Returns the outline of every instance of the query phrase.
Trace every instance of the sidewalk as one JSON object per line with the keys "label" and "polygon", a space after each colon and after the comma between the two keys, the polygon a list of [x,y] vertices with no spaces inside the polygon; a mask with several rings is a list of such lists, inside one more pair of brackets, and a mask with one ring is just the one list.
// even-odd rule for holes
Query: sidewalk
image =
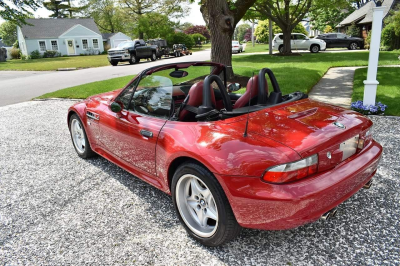
{"label": "sidewalk", "polygon": [[[352,95],[353,91],[353,83],[355,70],[359,68],[366,68],[366,66],[362,67],[344,67],[332,68],[328,70],[328,71],[318,83],[314,86],[309,94],[309,98],[315,100],[339,106],[350,109]],[[399,65],[389,65],[387,66],[378,66],[381,67],[400,67]]]}

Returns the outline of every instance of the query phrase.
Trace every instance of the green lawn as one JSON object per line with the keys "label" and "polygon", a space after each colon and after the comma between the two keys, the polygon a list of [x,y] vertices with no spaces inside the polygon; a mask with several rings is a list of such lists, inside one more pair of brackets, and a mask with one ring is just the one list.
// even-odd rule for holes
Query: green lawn
{"label": "green lawn", "polygon": [[211,49],[211,43],[207,43],[209,44],[204,44],[200,47],[194,47],[191,49],[193,52],[202,51],[207,49]]}
{"label": "green lawn", "polygon": [[252,43],[251,41],[249,42],[247,42],[246,45],[245,52],[243,53],[253,53],[264,52],[268,52],[269,50],[269,45],[267,44],[257,44],[257,42],[253,48]]}
{"label": "green lawn", "polygon": [[[368,63],[368,52],[356,52],[352,53],[334,53],[304,54],[301,56],[294,56],[288,57],[264,55],[251,55],[235,56],[232,58],[234,71],[237,74],[250,77],[254,74],[258,74],[259,70],[262,68],[268,67],[274,72],[283,94],[287,94],[294,91],[300,91],[308,93],[311,89],[331,67],[352,66],[366,66]],[[92,83],[66,89],[43,95],[39,98],[85,98],[90,95],[120,88],[127,83],[130,77],[122,77],[111,80]],[[399,65],[398,54],[393,52],[381,52],[379,62],[382,65]]]}
{"label": "green lawn", "polygon": [[[381,83],[378,85],[376,101],[387,105],[388,107],[385,112],[386,115],[400,116],[400,68],[392,67],[380,67],[378,70],[377,80]],[[367,74],[367,68],[357,69],[355,73],[354,82],[354,89],[352,97],[352,102],[363,99],[364,86],[363,81],[366,80]]]}
{"label": "green lawn", "polygon": [[85,68],[105,66],[110,65],[107,59],[107,55],[94,55],[92,56],[80,56],[64,57],[50,58],[46,58],[27,60],[11,60],[4,62],[0,62],[0,70],[18,70],[47,71],[56,70],[59,68]]}

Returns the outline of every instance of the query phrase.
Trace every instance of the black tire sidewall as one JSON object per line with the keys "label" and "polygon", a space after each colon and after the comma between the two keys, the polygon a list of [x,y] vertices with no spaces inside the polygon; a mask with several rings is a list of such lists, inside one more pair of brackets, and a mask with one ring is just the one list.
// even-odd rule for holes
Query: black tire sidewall
{"label": "black tire sidewall", "polygon": [[[227,207],[224,198],[227,202],[226,196],[224,192],[216,179],[208,170],[201,166],[195,163],[185,163],[178,168],[173,177],[171,187],[171,192],[174,206],[178,217],[181,223],[191,237],[205,245],[210,246],[217,246],[225,242],[224,240],[227,228],[226,227],[228,220],[228,214],[232,211],[228,203]],[[183,220],[179,212],[176,200],[176,186],[180,178],[186,174],[191,174],[197,177],[202,180],[211,192],[214,198],[218,211],[218,226],[216,231],[213,236],[207,238],[201,237],[192,232]]]}
{"label": "black tire sidewall", "polygon": [[[310,50],[311,50],[312,53],[318,53],[320,51],[320,47],[317,45],[312,45]],[[316,51],[314,51],[314,47],[317,47],[319,49]]]}
{"label": "black tire sidewall", "polygon": [[283,45],[281,45],[278,49],[279,53],[283,54]]}
{"label": "black tire sidewall", "polygon": [[[74,148],[79,157],[84,158],[84,159],[87,158],[91,157],[95,154],[94,153],[91,148],[86,132],[85,128],[82,122],[82,121],[77,114],[72,114],[69,121],[69,129],[72,142]],[[73,120],[74,119],[78,120],[82,127],[85,139],[86,144],[85,149],[83,153],[81,153],[76,149],[73,138],[71,129],[71,125]]]}

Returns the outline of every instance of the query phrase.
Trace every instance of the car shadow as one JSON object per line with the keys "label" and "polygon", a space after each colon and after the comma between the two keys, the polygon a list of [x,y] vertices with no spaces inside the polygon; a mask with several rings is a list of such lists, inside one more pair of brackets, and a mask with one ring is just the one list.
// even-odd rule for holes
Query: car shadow
{"label": "car shadow", "polygon": [[[292,253],[298,251],[300,258],[312,254],[331,258],[336,257],[341,247],[338,243],[350,246],[348,252],[356,249],[353,243],[347,242],[346,235],[350,233],[359,237],[366,234],[371,229],[364,222],[374,217],[379,217],[381,214],[379,209],[372,210],[365,205],[378,201],[380,196],[376,193],[371,196],[368,191],[362,190],[338,207],[338,215],[331,220],[325,221],[319,221],[290,230],[278,231],[265,231],[249,229],[243,229],[239,237],[222,246],[214,248],[204,246],[192,239],[191,244],[201,248],[212,256],[227,264],[235,263],[243,257],[252,254],[254,261],[268,261],[268,257],[275,258],[279,255],[287,260],[281,264],[293,263],[293,257],[285,257],[285,252]],[[157,222],[157,226],[161,226],[169,230],[174,230],[178,227],[182,228],[176,215],[170,196],[129,173],[103,158],[99,157],[86,161],[103,171],[130,190],[134,196],[145,200],[148,206],[147,211],[152,214]],[[130,206],[122,206],[129,212]],[[170,215],[159,215],[159,213],[167,213]],[[304,246],[313,250],[304,250]],[[167,217],[173,215],[173,220]]]}

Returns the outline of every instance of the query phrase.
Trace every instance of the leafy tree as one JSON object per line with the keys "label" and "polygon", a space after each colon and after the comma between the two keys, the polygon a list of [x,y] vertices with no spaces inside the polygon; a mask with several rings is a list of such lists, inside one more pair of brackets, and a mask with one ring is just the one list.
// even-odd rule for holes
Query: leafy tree
{"label": "leafy tree", "polygon": [[240,41],[244,40],[244,36],[245,36],[247,30],[251,28],[251,26],[249,24],[245,23],[243,24],[241,24],[237,26],[235,31],[236,31],[235,33],[236,39]]}
{"label": "leafy tree", "polygon": [[251,41],[252,33],[252,29],[250,28],[251,29],[247,29],[243,39],[247,41],[245,42]]}
{"label": "leafy tree", "polygon": [[329,6],[341,6],[347,0],[298,0],[294,1],[288,0],[258,0],[253,9],[265,17],[269,18],[281,28],[283,35],[283,46],[284,44],[283,54],[291,54],[291,34],[295,27],[297,25],[301,22],[308,13],[316,10],[320,10]]}
{"label": "leafy tree", "polygon": [[325,7],[323,7],[319,10],[313,10],[309,13],[310,23],[313,28],[323,32],[328,25],[333,29],[351,13],[354,11],[354,7],[352,6],[350,2],[343,2],[343,6],[339,7],[329,5]]}
{"label": "leafy tree", "polygon": [[324,30],[324,33],[330,33],[334,31],[332,27],[329,25],[327,25]]}
{"label": "leafy tree", "polygon": [[139,34],[141,33],[145,39],[161,38],[165,38],[169,35],[174,33],[173,25],[174,27],[174,22],[171,22],[168,18],[168,16],[157,13],[148,13],[141,16],[138,22],[138,27],[134,30]]}
{"label": "leafy tree", "polygon": [[0,0],[0,17],[7,21],[10,21],[16,23],[17,25],[21,25],[26,24],[25,19],[32,15],[32,13],[28,10],[29,8],[35,11],[39,6],[40,8],[40,1],[28,0],[11,0],[7,1],[3,0]]}
{"label": "leafy tree", "polygon": [[83,11],[84,16],[88,17],[92,17],[99,28],[101,32],[114,33],[118,32],[122,32],[127,33],[128,31],[126,26],[125,19],[124,15],[120,7],[116,4],[114,0],[87,0],[83,3],[85,4],[85,8]]}
{"label": "leafy tree", "polygon": [[54,13],[50,15],[50,17],[61,18],[68,17],[72,18],[73,17],[73,13],[80,13],[85,7],[86,6],[78,7],[73,7],[71,4],[71,0],[51,0],[47,2],[43,2],[44,7]]}
{"label": "leafy tree", "polygon": [[180,30],[184,31],[189,28],[195,25],[193,25],[193,24],[189,22],[185,22],[185,23],[176,25],[176,29],[177,28]]}
{"label": "leafy tree", "polygon": [[382,32],[382,46],[387,47],[389,50],[398,49],[400,48],[400,4],[397,8],[397,11],[392,11],[385,21],[385,26]]}
{"label": "leafy tree", "polygon": [[198,33],[202,35],[208,40],[211,38],[210,33],[207,28],[206,26],[202,25],[198,25],[190,27],[185,30],[184,29],[184,33],[189,34],[193,34]]}
{"label": "leafy tree", "polygon": [[[125,17],[129,17],[132,24],[137,27],[142,16],[146,14],[155,13],[159,13],[167,16],[170,18],[176,18],[180,17],[184,15],[188,12],[188,8],[185,7],[186,0],[121,0],[120,3],[123,9],[126,13]],[[139,30],[138,35],[140,39],[144,39],[144,33],[142,30],[143,28],[139,26],[138,28]]]}
{"label": "leafy tree", "polygon": [[3,22],[0,26],[0,38],[1,38],[3,43],[9,46],[12,46],[17,40],[17,24],[14,23],[16,22],[9,21],[5,21],[7,22]]}
{"label": "leafy tree", "polygon": [[[212,45],[211,50],[211,61],[223,64],[228,66],[232,66],[232,56],[231,49],[232,51],[231,42],[235,27],[245,14],[250,7],[254,4],[256,0],[237,0],[233,1],[229,0],[199,0],[201,13],[211,34],[211,41]],[[231,67],[227,69],[227,74],[228,80],[234,76],[233,70]],[[197,0],[190,0],[191,2],[195,2]]]}
{"label": "leafy tree", "polygon": [[360,28],[353,22],[349,28],[348,29],[346,33],[347,35],[355,37],[359,37],[360,35]]}
{"label": "leafy tree", "polygon": [[176,33],[170,34],[167,38],[166,37],[168,45],[172,48],[173,44],[185,44],[188,49],[191,49],[195,44],[195,42],[191,36],[181,32]]}

